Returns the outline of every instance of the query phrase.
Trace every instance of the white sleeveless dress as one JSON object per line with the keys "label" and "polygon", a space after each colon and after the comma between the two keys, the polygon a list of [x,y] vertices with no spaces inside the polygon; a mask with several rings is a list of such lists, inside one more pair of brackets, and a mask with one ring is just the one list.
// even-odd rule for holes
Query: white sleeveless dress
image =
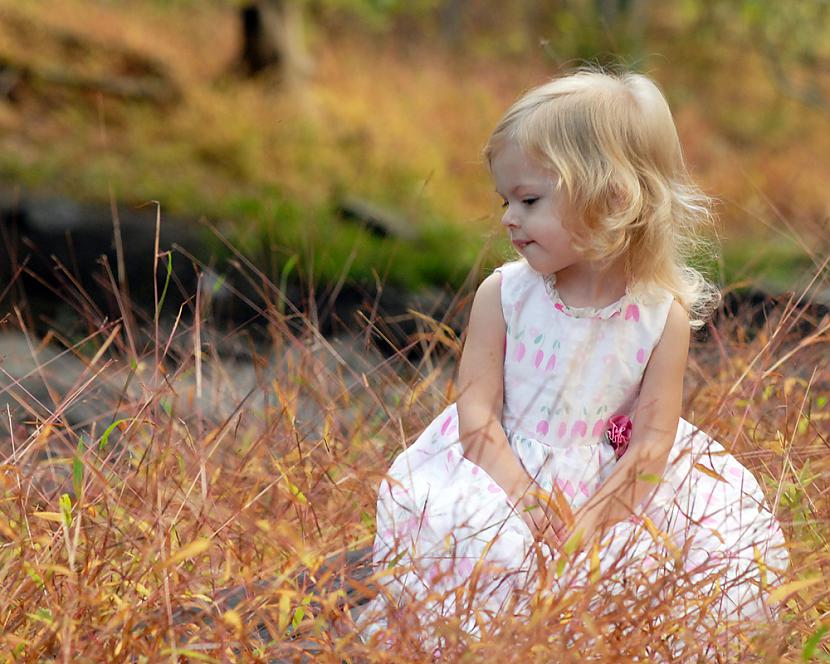
{"label": "white sleeveless dress", "polygon": [[[605,435],[610,416],[632,415],[646,364],[663,331],[672,299],[670,292],[655,287],[630,289],[620,300],[602,309],[569,307],[523,259],[501,265],[501,301],[507,329],[505,350],[503,426],[511,447],[529,474],[547,491],[556,483],[575,510],[585,502],[611,473],[617,458]],[[464,458],[459,440],[456,405],[451,403],[395,461],[379,488],[373,558],[378,569],[389,569],[381,591],[358,619],[365,638],[386,625],[385,613],[418,601],[420,620],[459,612],[462,628],[476,634],[478,628],[465,593],[451,592],[475,577],[475,603],[479,621],[505,609],[515,588],[530,586],[536,572],[531,533],[499,487],[482,468]],[[752,474],[717,442],[681,418],[663,480],[638,512],[655,527],[636,517],[616,525],[603,537],[599,563],[603,574],[613,565],[621,577],[635,560],[645,569],[662,565],[657,549],[684,549],[683,565],[690,581],[718,566],[719,601],[709,608],[711,619],[769,617],[763,591],[788,567],[788,556],[779,524],[765,505],[764,494]],[[589,567],[588,559],[577,561],[555,582],[577,585],[586,581]],[[654,528],[667,535],[654,539]]]}

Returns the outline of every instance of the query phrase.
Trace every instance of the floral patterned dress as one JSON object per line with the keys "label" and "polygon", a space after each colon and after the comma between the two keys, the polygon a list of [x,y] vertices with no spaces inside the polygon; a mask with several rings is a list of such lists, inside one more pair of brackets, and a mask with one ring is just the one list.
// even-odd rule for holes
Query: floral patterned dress
{"label": "floral patterned dress", "polygon": [[[605,435],[610,417],[633,414],[645,367],[662,333],[673,296],[661,288],[641,286],[629,289],[619,301],[601,309],[568,307],[560,298],[553,282],[547,282],[523,260],[501,265],[501,300],[507,331],[505,348],[503,426],[511,448],[531,476],[549,492],[555,484],[576,510],[597,490],[613,469],[617,457]],[[418,600],[424,616],[453,613],[460,594],[445,591],[464,585],[477,565],[476,603],[480,615],[494,615],[504,607],[514,589],[530,582],[536,570],[531,533],[502,490],[483,469],[465,458],[459,441],[456,405],[452,403],[429,424],[416,441],[395,459],[379,489],[373,558],[379,569],[398,566],[406,572],[385,577],[383,590],[362,615],[365,637],[384,625],[383,611]],[[752,474],[717,442],[681,418],[665,474],[640,514],[611,528],[600,550],[600,571],[622,558],[640,561],[644,568],[659,566],[654,528],[669,536],[662,541],[686,550],[683,565],[690,574],[721,563],[723,595],[712,615],[755,617],[767,611],[759,587],[787,568],[788,556],[780,526],[765,505],[764,495]],[[462,626],[475,634],[477,627],[471,616]],[[564,575],[568,583],[579,583],[579,577]],[[651,531],[643,525],[647,515]]]}

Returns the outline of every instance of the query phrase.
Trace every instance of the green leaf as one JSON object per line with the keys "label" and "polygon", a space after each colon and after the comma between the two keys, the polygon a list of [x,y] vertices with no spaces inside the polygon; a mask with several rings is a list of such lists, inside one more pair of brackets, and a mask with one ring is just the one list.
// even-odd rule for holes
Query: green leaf
{"label": "green leaf", "polygon": [[43,580],[34,568],[28,561],[24,561],[23,564],[24,569],[27,575],[36,583],[39,588],[43,588],[44,584]]}
{"label": "green leaf", "polygon": [[159,314],[163,307],[171,278],[172,270],[172,252],[167,251],[165,255],[167,259],[167,270],[165,282],[159,301],[156,308],[156,318],[158,318]]}
{"label": "green leaf", "polygon": [[130,418],[123,418],[115,421],[105,430],[99,442],[99,450],[103,450],[108,443],[109,438],[114,429],[123,423],[129,421]]}
{"label": "green leaf", "polygon": [[214,283],[212,287],[212,294],[216,294],[221,288],[224,284],[226,278],[224,274],[218,275],[218,277]]}
{"label": "green leaf", "polygon": [[583,532],[581,529],[573,533],[564,544],[562,549],[564,553],[568,555],[572,555],[578,548],[582,540]]}
{"label": "green leaf", "polygon": [[53,623],[54,618],[49,608],[39,608],[33,613],[26,614],[31,618],[38,621],[43,622],[49,625]]}
{"label": "green leaf", "polygon": [[557,576],[560,577],[563,575],[567,561],[567,556],[561,556],[557,562],[556,573]]}
{"label": "green leaf", "polygon": [[60,509],[63,517],[64,523],[67,527],[70,527],[72,523],[72,503],[69,494],[65,493],[61,495],[59,501]]}
{"label": "green leaf", "polygon": [[816,403],[817,408],[822,409],[827,405],[828,401],[828,397],[824,396],[822,396],[817,398]]}
{"label": "green leaf", "polygon": [[73,487],[75,492],[76,498],[80,497],[83,486],[84,465],[82,457],[85,449],[84,438],[83,433],[79,439],[75,455],[72,463]]}
{"label": "green leaf", "polygon": [[302,491],[295,485],[286,479],[286,482],[290,491],[301,503],[306,504],[308,501],[306,497]]}
{"label": "green leaf", "polygon": [[406,552],[406,550],[402,551],[391,560],[387,566],[387,569],[390,569],[394,567],[404,556]]}
{"label": "green leaf", "polygon": [[652,473],[640,473],[638,476],[638,480],[639,480],[654,484],[659,484],[662,479],[660,475]]}
{"label": "green leaf", "polygon": [[162,408],[169,418],[172,416],[172,404],[170,400],[165,398],[160,399],[160,404]]}
{"label": "green leaf", "polygon": [[298,261],[298,255],[294,253],[286,262],[283,266],[281,273],[280,284],[280,292],[281,296],[278,303],[278,310],[280,314],[284,314],[285,310],[287,283],[289,275],[296,265]]}
{"label": "green leaf", "polygon": [[305,609],[300,605],[295,611],[291,622],[292,628],[296,630],[305,614]]}
{"label": "green leaf", "polygon": [[828,631],[828,626],[822,624],[804,643],[802,654],[802,661],[808,662],[812,659],[821,640]]}

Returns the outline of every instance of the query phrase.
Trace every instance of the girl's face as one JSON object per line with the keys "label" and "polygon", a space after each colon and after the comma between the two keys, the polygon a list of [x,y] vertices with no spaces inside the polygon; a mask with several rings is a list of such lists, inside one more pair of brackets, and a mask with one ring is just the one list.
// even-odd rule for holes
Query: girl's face
{"label": "girl's face", "polygon": [[508,140],[503,143],[493,156],[491,166],[497,193],[503,198],[505,211],[501,222],[507,229],[514,246],[534,270],[542,274],[555,273],[581,260],[572,243],[571,235],[565,226],[565,220],[571,221],[572,212],[563,192],[555,189],[555,176],[525,154],[514,140]]}

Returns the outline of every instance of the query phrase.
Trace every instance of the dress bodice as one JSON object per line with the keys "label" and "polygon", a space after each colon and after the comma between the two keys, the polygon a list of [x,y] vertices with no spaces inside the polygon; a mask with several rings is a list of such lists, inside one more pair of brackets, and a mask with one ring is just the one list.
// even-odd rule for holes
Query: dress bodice
{"label": "dress bodice", "polygon": [[617,414],[632,415],[646,366],[653,350],[661,336],[673,298],[670,292],[654,285],[638,284],[628,289],[618,301],[600,309],[568,307],[559,296],[555,283],[532,269],[524,259],[504,264],[495,271],[501,273],[501,303],[507,329],[504,365],[504,402],[502,422],[506,431],[537,440],[553,448],[596,443],[602,439],[609,418]]}

